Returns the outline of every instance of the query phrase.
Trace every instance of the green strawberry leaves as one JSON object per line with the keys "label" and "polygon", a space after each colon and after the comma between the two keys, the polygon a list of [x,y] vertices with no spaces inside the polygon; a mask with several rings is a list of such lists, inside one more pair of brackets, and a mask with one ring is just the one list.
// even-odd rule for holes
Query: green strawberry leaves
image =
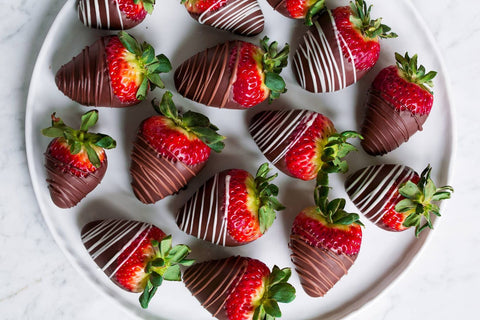
{"label": "green strawberry leaves", "polygon": [[76,130],[66,125],[61,118],[57,118],[55,112],[51,116],[52,122],[51,126],[42,130],[42,134],[48,137],[65,139],[70,148],[70,154],[77,154],[83,150],[87,153],[89,161],[97,168],[101,167],[101,163],[97,153],[98,148],[111,149],[116,147],[116,141],[108,135],[96,133],[89,133],[88,130],[96,124],[98,120],[98,110],[91,110],[82,115],[80,129]]}
{"label": "green strawberry leaves", "polygon": [[286,208],[279,202],[277,198],[279,190],[277,186],[269,183],[278,176],[278,173],[270,176],[267,176],[270,170],[268,163],[263,163],[256,172],[255,180],[254,178],[256,193],[260,202],[259,209],[259,220],[260,230],[262,234],[272,225],[276,217],[276,212]]}
{"label": "green strawberry leaves", "polygon": [[[164,88],[164,84],[159,75],[161,73],[166,73],[171,71],[172,67],[168,58],[162,54],[156,56],[153,47],[144,41],[141,45],[133,36],[122,30],[117,36],[123,45],[130,53],[134,54],[139,65],[142,71],[143,79],[137,91],[136,98],[139,100],[144,100],[146,96],[149,86],[151,91],[157,87]],[[147,11],[147,7],[150,5],[153,11],[153,5],[155,1],[151,0],[142,0]]]}
{"label": "green strawberry leaves", "polygon": [[195,260],[185,259],[192,250],[187,246],[182,244],[172,247],[172,240],[171,235],[167,236],[159,242],[155,240],[151,242],[155,255],[147,264],[145,268],[145,273],[149,275],[146,285],[143,292],[139,298],[140,305],[144,308],[148,308],[149,303],[156,292],[158,287],[162,284],[164,280],[169,281],[181,281],[181,274],[180,265],[189,266],[193,264]]}
{"label": "green strawberry leaves", "polygon": [[[416,184],[411,181],[408,181],[401,186],[397,191],[406,199],[403,199],[396,204],[395,211],[408,214],[402,225],[408,227],[415,227],[415,232],[416,238],[426,227],[433,229],[433,225],[431,219],[431,214],[438,216],[440,216],[439,207],[432,202],[448,199],[451,197],[451,193],[454,191],[452,187],[447,185],[437,188],[430,176],[432,168],[429,164],[422,172],[418,183]],[[425,220],[424,224],[421,223]]]}
{"label": "green strawberry leaves", "polygon": [[155,3],[155,0],[133,0],[134,4],[138,4],[138,3],[142,2],[143,6],[145,10],[148,14],[152,14],[153,12],[154,7]]}
{"label": "green strawberry leaves", "polygon": [[311,26],[313,25],[313,21],[312,19],[313,17],[318,15],[323,12],[326,8],[325,4],[325,0],[318,0],[309,8],[305,17],[305,23],[307,26]]}
{"label": "green strawberry leaves", "polygon": [[369,38],[374,39],[378,37],[383,38],[395,38],[399,36],[391,31],[391,28],[381,23],[382,17],[375,20],[371,20],[370,16],[372,5],[368,6],[364,0],[355,0],[355,2],[351,1],[350,6],[352,13],[350,17],[350,22],[365,36]]}
{"label": "green strawberry leaves", "polygon": [[332,173],[339,172],[344,173],[348,171],[348,166],[347,162],[343,159],[349,152],[358,150],[353,145],[347,142],[347,139],[355,138],[364,139],[361,135],[353,131],[345,131],[341,133],[335,133],[329,136],[327,140],[327,143],[324,147],[323,153],[321,157],[323,164],[320,170],[328,173]]}
{"label": "green strawberry leaves", "polygon": [[163,96],[159,104],[157,100],[153,100],[152,104],[155,110],[160,114],[172,120],[177,126],[182,128],[188,132],[195,134],[199,139],[216,152],[220,152],[224,147],[224,141],[225,137],[216,133],[219,129],[215,125],[211,124],[208,118],[202,114],[191,111],[188,111],[183,114],[180,114],[172,99],[173,96],[171,92],[167,91]]}
{"label": "green strawberry leaves", "polygon": [[285,44],[282,50],[278,51],[278,43],[275,41],[268,45],[269,38],[265,36],[260,43],[261,47],[264,52],[262,59],[263,71],[265,75],[265,84],[270,91],[269,102],[271,103],[273,100],[278,98],[280,94],[286,92],[286,84],[282,77],[279,75],[284,67],[288,64],[289,45]]}
{"label": "green strawberry leaves", "polygon": [[396,63],[397,67],[400,71],[403,78],[409,82],[414,83],[418,85],[425,90],[432,94],[434,85],[432,79],[437,75],[437,71],[431,71],[427,73],[425,68],[422,64],[418,68],[418,57],[416,53],[413,57],[410,57],[407,51],[404,56],[403,56],[396,52],[395,55]]}

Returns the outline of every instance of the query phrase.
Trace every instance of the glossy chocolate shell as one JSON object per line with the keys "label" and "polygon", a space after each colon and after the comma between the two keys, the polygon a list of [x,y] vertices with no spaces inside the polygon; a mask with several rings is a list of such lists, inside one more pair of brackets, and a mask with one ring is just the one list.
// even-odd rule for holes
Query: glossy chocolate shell
{"label": "glossy chocolate shell", "polygon": [[118,1],[112,0],[78,0],[77,8],[80,21],[85,25],[91,28],[110,30],[124,30],[132,28],[142,22],[144,20],[135,20],[128,18],[124,12],[120,10]]}

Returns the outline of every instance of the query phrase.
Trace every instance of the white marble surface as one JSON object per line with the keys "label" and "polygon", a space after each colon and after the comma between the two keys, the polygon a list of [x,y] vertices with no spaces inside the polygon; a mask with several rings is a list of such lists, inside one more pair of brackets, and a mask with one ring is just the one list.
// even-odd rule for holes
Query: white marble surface
{"label": "white marble surface", "polygon": [[[24,0],[20,1],[0,0],[0,85],[0,123],[3,141],[0,154],[0,319],[129,319],[109,299],[99,294],[77,274],[55,244],[44,222],[36,202],[27,169],[24,141],[24,120],[27,91],[35,60],[48,29],[65,0]],[[428,246],[407,273],[383,295],[357,314],[353,319],[473,319],[477,317],[477,289],[480,285],[480,252],[476,247],[480,240],[477,230],[480,184],[475,163],[480,156],[476,132],[480,115],[477,92],[480,85],[480,63],[477,56],[480,49],[480,3],[476,0],[422,0],[413,2],[437,40],[449,73],[457,123],[458,143],[453,184],[456,190],[454,197],[448,204],[447,209]]]}

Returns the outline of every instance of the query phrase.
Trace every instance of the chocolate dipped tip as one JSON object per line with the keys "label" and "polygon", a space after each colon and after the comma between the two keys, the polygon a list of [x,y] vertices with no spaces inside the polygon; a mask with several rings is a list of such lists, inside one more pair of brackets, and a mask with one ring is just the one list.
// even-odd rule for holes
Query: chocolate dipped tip
{"label": "chocolate dipped tip", "polygon": [[[48,187],[52,201],[60,208],[66,209],[76,206],[85,196],[96,188],[103,178],[107,170],[108,164],[106,156],[100,167],[92,172],[83,171],[66,164],[56,159],[49,154],[45,154],[45,166],[47,173],[47,179]],[[78,176],[71,172],[72,170],[78,172]]]}
{"label": "chocolate dipped tip", "polygon": [[237,34],[244,36],[254,36],[262,32],[264,28],[264,17],[257,0],[227,0],[224,6],[215,10],[207,10],[200,14],[189,12],[192,17],[200,23]]}
{"label": "chocolate dipped tip", "polygon": [[229,320],[224,306],[230,294],[236,287],[247,269],[248,263],[248,258],[237,256],[224,259],[214,260],[195,264],[187,269],[183,275],[183,281],[185,285],[197,299],[206,310],[207,310],[215,317],[222,320]]}
{"label": "chocolate dipped tip", "polygon": [[398,148],[402,144],[408,141],[411,136],[418,131],[420,132],[429,114],[420,115],[416,115],[406,109],[399,111],[385,98],[383,93],[374,89],[370,89],[368,93],[366,105],[366,112],[363,124],[362,123],[361,134],[364,138],[361,144],[364,150],[371,155],[383,155]]}
{"label": "chocolate dipped tip", "polygon": [[120,8],[119,1],[113,0],[79,0],[77,6],[79,20],[86,26],[92,28],[108,30],[127,30],[137,25],[142,22],[144,18],[134,20],[129,18]]}
{"label": "chocolate dipped tip", "polygon": [[132,179],[131,185],[134,193],[138,200],[146,204],[152,204],[164,198],[177,192],[182,188],[186,186],[191,179],[196,176],[206,163],[205,161],[193,166],[188,165],[178,160],[170,160],[160,154],[138,133],[132,149],[130,172]]}
{"label": "chocolate dipped tip", "polygon": [[302,287],[307,294],[312,297],[322,297],[346,274],[356,259],[357,255],[336,254],[329,250],[312,246],[302,237],[293,233],[290,237],[289,246],[292,252],[291,259],[299,276]]}

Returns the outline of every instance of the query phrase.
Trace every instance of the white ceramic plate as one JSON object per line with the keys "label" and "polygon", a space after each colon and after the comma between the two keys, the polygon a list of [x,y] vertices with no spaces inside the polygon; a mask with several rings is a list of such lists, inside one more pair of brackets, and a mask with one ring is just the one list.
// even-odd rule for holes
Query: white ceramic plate
{"label": "white ceramic plate", "polygon": [[[380,69],[393,63],[393,52],[418,53],[420,61],[429,70],[436,70],[440,73],[435,80],[435,101],[433,110],[422,131],[413,136],[410,141],[385,157],[369,157],[361,150],[348,157],[351,172],[370,164],[397,162],[408,165],[420,172],[429,162],[434,168],[433,176],[440,186],[449,183],[454,141],[453,134],[452,111],[444,68],[432,37],[408,0],[374,2],[373,17],[382,16],[387,24],[399,35],[398,39],[381,40],[381,57],[374,69],[358,83],[340,92],[327,94],[310,94],[297,85],[289,66],[282,74],[287,82],[288,92],[272,105],[261,105],[247,111],[223,110],[203,106],[177,96],[173,83],[173,72],[163,76],[167,88],[174,93],[174,100],[178,106],[205,113],[227,138],[225,150],[220,154],[213,154],[207,166],[189,185],[188,189],[152,205],[145,205],[136,200],[130,188],[129,157],[137,126],[145,118],[155,113],[148,102],[126,109],[99,108],[100,118],[95,131],[109,134],[117,140],[117,148],[108,152],[109,167],[103,182],[75,208],[66,210],[58,209],[50,199],[45,178],[43,154],[50,140],[40,134],[40,130],[50,125],[50,114],[55,111],[67,124],[79,125],[79,116],[89,109],[71,101],[58,91],[54,82],[54,76],[59,67],[105,32],[89,29],[82,25],[77,18],[74,0],[68,0],[58,15],[46,38],[37,60],[31,82],[26,113],[26,142],[28,162],[34,188],[42,213],[57,243],[78,271],[96,287],[113,299],[117,305],[140,317],[151,319],[212,319],[182,283],[165,283],[159,290],[148,310],[142,310],[138,303],[138,295],[123,291],[110,282],[89,256],[81,243],[79,230],[86,222],[101,218],[129,218],[153,223],[172,235],[175,243],[186,243],[194,249],[191,255],[199,261],[236,254],[259,258],[270,266],[292,267],[287,246],[290,227],[295,215],[303,208],[312,205],[313,182],[304,182],[290,178],[280,173],[277,182],[280,188],[280,200],[288,207],[278,217],[271,229],[261,238],[253,243],[239,248],[223,248],[195,239],[179,230],[174,221],[175,212],[194,191],[209,177],[218,171],[233,167],[242,168],[254,173],[257,167],[266,160],[256,146],[247,131],[248,120],[255,113],[268,108],[301,107],[321,112],[332,119],[338,131],[358,129],[363,113],[363,104],[367,88]],[[291,281],[297,289],[297,300],[287,305],[280,305],[285,319],[339,319],[352,314],[381,293],[408,267],[424,246],[430,232],[424,232],[420,239],[415,239],[413,232],[391,233],[381,230],[363,218],[365,226],[361,251],[357,260],[348,273],[324,298],[311,299],[302,290],[297,276],[294,272]],[[174,68],[195,53],[225,40],[242,38],[199,24],[191,19],[177,0],[169,0],[158,4],[153,15],[130,32],[140,40],[146,40],[156,48],[157,53],[164,53],[170,58]],[[265,31],[254,39],[243,38],[255,42],[266,34],[281,44],[289,42],[294,52],[299,38],[305,29],[301,22],[290,20],[273,11],[266,1],[259,0],[266,18]],[[331,177],[333,189],[331,196],[346,197],[343,186],[345,176],[339,174]],[[346,5],[348,1],[328,1],[329,6]],[[162,91],[157,89],[147,98],[161,97]],[[353,204],[348,201],[348,210],[355,211]]]}

